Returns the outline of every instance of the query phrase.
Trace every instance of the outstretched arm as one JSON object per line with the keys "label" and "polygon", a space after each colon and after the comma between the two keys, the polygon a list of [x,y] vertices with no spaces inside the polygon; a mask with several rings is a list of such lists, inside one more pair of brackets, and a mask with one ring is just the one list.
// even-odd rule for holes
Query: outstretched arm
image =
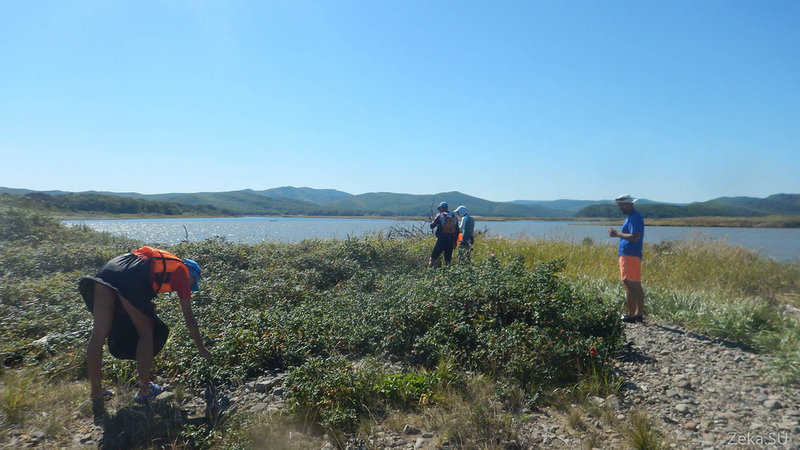
{"label": "outstretched arm", "polygon": [[189,299],[182,299],[181,297],[180,302],[185,322],[188,330],[201,356],[210,361],[212,356],[208,349],[204,346],[200,332],[195,318],[191,308],[191,304]]}

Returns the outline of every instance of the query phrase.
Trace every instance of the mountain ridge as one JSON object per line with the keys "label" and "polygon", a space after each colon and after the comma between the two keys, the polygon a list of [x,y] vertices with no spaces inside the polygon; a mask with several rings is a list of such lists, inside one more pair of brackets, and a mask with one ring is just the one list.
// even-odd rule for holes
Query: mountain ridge
{"label": "mountain ridge", "polygon": [[[0,194],[15,195],[32,195],[69,196],[74,199],[78,196],[106,196],[138,199],[143,201],[166,202],[198,207],[209,206],[237,215],[308,215],[331,216],[425,216],[434,214],[440,201],[447,201],[452,211],[459,205],[466,205],[470,213],[476,216],[560,218],[606,218],[619,216],[619,211],[612,200],[518,200],[507,202],[495,202],[455,191],[427,194],[407,194],[387,192],[373,192],[356,195],[333,189],[319,189],[304,187],[285,186],[264,190],[248,189],[218,192],[144,194],[129,192],[120,193],[101,191],[70,192],[55,190],[45,191],[0,187]],[[733,197],[721,197],[703,202],[681,204],[642,199],[637,203],[637,209],[647,218],[715,216],[726,217],[754,217],[774,215],[800,215],[800,194],[780,193],[761,198],[743,196]]]}

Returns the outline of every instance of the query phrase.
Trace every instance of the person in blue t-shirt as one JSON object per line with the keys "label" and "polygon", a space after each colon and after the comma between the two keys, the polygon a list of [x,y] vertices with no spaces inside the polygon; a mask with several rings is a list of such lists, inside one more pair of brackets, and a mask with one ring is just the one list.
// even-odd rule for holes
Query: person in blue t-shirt
{"label": "person in blue t-shirt", "polygon": [[620,231],[610,228],[609,237],[619,237],[618,259],[620,270],[620,275],[626,289],[627,313],[621,317],[623,321],[629,323],[642,322],[643,316],[644,291],[641,284],[641,267],[644,232],[644,221],[642,216],[634,207],[634,203],[638,200],[629,195],[623,195],[615,199],[618,206],[626,218]]}

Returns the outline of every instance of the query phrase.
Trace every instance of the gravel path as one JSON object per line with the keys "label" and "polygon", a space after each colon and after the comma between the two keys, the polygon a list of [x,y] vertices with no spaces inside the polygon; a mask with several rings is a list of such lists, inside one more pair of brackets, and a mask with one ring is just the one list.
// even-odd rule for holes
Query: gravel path
{"label": "gravel path", "polygon": [[623,385],[620,395],[624,405],[646,411],[654,420],[666,439],[682,448],[723,448],[729,446],[743,446],[783,448],[800,448],[800,389],[775,383],[768,367],[768,356],[754,353],[728,342],[693,333],[684,329],[663,324],[651,323],[645,326],[626,325],[628,344],[626,356],[619,366],[628,382]]}
{"label": "gravel path", "polygon": [[[563,414],[541,415],[539,422],[529,426],[527,447],[598,448],[624,448],[630,446],[630,438],[625,432],[634,413],[645,414],[658,431],[662,443],[674,448],[702,449],[739,448],[800,448],[800,388],[779,385],[772,379],[767,357],[726,341],[697,334],[682,328],[650,321],[645,324],[626,324],[626,352],[616,366],[625,380],[617,396],[590,399],[596,409],[580,407],[570,420]],[[580,412],[585,414],[578,427],[573,426]]]}

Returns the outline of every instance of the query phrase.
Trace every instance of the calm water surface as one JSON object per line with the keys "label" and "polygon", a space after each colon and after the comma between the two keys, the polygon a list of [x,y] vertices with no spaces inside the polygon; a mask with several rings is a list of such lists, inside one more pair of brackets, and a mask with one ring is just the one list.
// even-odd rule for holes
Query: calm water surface
{"label": "calm water surface", "polygon": [[[239,218],[154,219],[102,220],[87,220],[65,221],[68,225],[85,225],[93,229],[131,238],[154,244],[175,244],[187,238],[192,242],[218,236],[233,242],[249,244],[265,241],[298,242],[308,238],[345,238],[349,236],[357,237],[373,233],[386,233],[395,228],[418,228],[426,226],[422,221],[404,221],[385,219],[245,217]],[[645,234],[646,243],[673,240],[721,240],[758,251],[762,255],[781,261],[800,262],[800,229],[769,229],[705,227],[647,227]],[[577,242],[590,238],[598,243],[618,241],[607,236],[608,226],[580,224],[566,221],[517,221],[495,222],[476,220],[476,230],[485,231],[491,236],[513,237],[524,237]]]}

